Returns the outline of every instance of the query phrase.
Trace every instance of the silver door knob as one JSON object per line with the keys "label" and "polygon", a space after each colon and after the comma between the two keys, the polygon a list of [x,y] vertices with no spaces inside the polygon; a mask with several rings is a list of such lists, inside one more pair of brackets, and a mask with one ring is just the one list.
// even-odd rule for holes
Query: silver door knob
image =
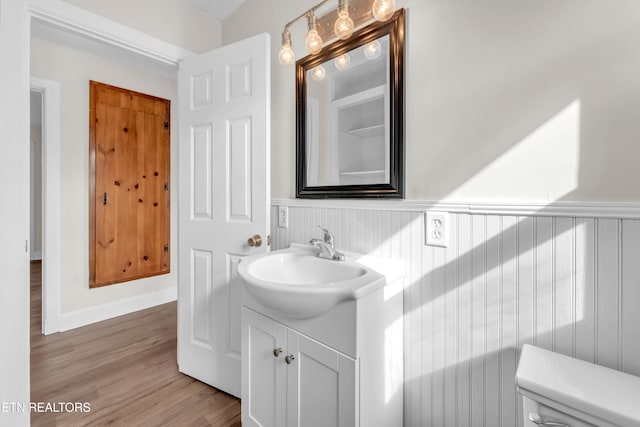
{"label": "silver door knob", "polygon": [[283,351],[282,348],[277,348],[273,350],[273,353],[274,357],[278,357],[282,352]]}
{"label": "silver door knob", "polygon": [[260,247],[262,244],[262,239],[260,235],[258,234],[255,235],[249,238],[247,242],[248,246],[253,247]]}
{"label": "silver door knob", "polygon": [[294,355],[288,355],[285,357],[285,361],[287,364],[291,364],[294,359],[295,359]]}

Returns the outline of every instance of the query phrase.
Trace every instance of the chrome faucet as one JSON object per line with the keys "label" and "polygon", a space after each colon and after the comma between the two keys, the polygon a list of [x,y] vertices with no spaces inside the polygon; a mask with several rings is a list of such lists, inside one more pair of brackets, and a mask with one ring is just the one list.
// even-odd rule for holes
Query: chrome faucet
{"label": "chrome faucet", "polygon": [[329,230],[319,226],[323,233],[323,239],[312,238],[309,242],[310,244],[319,249],[318,257],[338,261],[344,261],[346,256],[334,249],[334,236]]}

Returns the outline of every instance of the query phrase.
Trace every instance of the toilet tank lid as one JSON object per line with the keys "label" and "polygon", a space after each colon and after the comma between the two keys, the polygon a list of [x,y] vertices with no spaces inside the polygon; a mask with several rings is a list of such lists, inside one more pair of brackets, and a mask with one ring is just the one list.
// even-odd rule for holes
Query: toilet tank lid
{"label": "toilet tank lid", "polygon": [[640,377],[635,376],[529,345],[524,344],[516,373],[516,385],[521,392],[528,392],[618,425],[640,427]]}

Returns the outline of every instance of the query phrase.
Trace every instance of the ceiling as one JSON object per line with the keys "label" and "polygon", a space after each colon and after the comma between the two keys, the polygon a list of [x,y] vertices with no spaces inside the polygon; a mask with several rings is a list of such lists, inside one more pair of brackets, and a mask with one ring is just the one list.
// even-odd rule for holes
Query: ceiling
{"label": "ceiling", "polygon": [[213,16],[219,20],[222,21],[232,14],[235,10],[245,2],[245,0],[184,0],[199,9]]}

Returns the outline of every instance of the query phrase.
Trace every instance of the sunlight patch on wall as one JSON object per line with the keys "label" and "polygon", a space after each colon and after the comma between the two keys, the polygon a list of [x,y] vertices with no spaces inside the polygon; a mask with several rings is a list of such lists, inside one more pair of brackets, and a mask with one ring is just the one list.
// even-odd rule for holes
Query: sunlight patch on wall
{"label": "sunlight patch on wall", "polygon": [[[492,189],[493,198],[501,199],[522,200],[523,189],[530,195],[537,195],[537,200],[544,199],[554,201],[578,188],[581,104],[579,100],[575,100],[473,176],[446,197],[451,200],[477,200],[477,194],[486,194],[487,187]],[[506,181],[504,177],[511,177]]]}
{"label": "sunlight patch on wall", "polygon": [[397,350],[403,347],[402,341],[403,333],[403,319],[401,318],[396,320],[385,329],[385,378],[384,382],[385,392],[385,404],[389,403],[395,394],[399,391],[403,384],[403,352]]}

